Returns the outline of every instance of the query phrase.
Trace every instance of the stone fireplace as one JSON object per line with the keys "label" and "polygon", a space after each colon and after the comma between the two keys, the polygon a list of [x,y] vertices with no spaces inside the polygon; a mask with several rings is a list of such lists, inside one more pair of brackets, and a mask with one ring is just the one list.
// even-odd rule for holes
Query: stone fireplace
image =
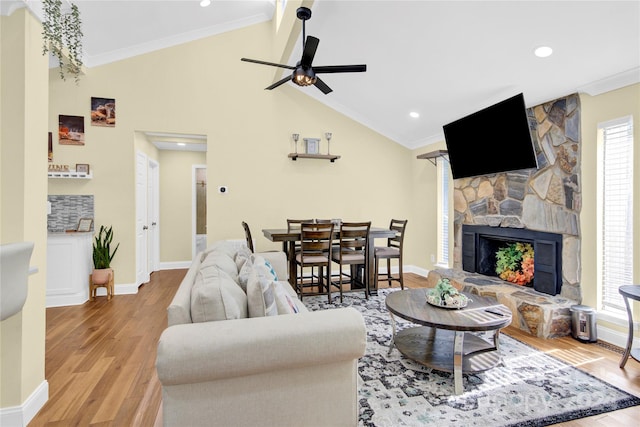
{"label": "stone fireplace", "polygon": [[[453,268],[432,270],[429,274],[429,286],[435,286],[439,278],[448,277],[456,287],[466,292],[493,297],[510,309],[513,315],[513,325],[538,337],[551,338],[570,334],[570,306],[582,302],[580,282],[580,235],[581,183],[580,164],[581,148],[579,96],[574,94],[526,110],[539,169],[529,169],[458,179],[454,180],[454,239]],[[512,240],[530,242],[535,246],[533,288],[513,284],[500,279],[489,270],[496,262],[491,260],[499,243]],[[481,144],[483,138],[491,138],[492,133],[501,131],[500,123],[487,123],[478,132],[478,138],[471,143]],[[493,153],[508,162],[509,153]]]}
{"label": "stone fireplace", "polygon": [[507,228],[484,226],[462,225],[462,269],[467,272],[483,274],[489,276],[496,276],[496,254],[498,249],[503,246],[505,242],[519,242],[531,244],[535,253],[534,262],[534,274],[532,286],[534,290],[554,296],[560,293],[562,286],[562,235],[555,233],[549,233],[517,228]]}
{"label": "stone fireplace", "polygon": [[[468,226],[485,226],[495,229],[495,234],[501,234],[503,228],[528,230],[532,232],[551,233],[561,236],[561,242],[555,246],[555,257],[559,257],[559,264],[555,270],[559,283],[556,290],[561,296],[580,303],[582,299],[580,284],[580,234],[579,217],[581,206],[580,167],[580,108],[578,94],[568,96],[528,109],[529,124],[538,162],[538,169],[522,170],[454,180],[454,269],[466,270],[463,252],[464,229]],[[504,156],[508,162],[508,153],[495,153]],[[487,124],[487,129],[495,129],[492,124]]]}

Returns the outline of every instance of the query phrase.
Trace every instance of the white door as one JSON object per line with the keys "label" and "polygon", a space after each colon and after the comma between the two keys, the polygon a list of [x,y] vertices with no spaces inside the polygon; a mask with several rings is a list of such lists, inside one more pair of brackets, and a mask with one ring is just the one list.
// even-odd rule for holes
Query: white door
{"label": "white door", "polygon": [[148,200],[147,189],[148,173],[147,169],[148,165],[148,161],[147,157],[144,153],[138,152],[136,154],[136,254],[136,285],[140,285],[149,281],[150,275],[148,268],[148,247],[147,234],[148,226],[147,221],[148,217],[147,208]]}
{"label": "white door", "polygon": [[159,270],[159,182],[159,165],[156,161],[149,159],[148,164],[148,187],[147,191],[148,197],[148,204],[147,208],[148,214],[147,222],[148,226],[148,272],[151,273]]}

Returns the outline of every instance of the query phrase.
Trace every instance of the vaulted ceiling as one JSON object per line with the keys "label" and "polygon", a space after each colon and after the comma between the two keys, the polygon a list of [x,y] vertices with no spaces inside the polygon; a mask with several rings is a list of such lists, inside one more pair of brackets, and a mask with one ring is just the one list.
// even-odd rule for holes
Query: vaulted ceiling
{"label": "vaulted ceiling", "polygon": [[[306,25],[307,34],[321,39],[313,65],[367,64],[367,73],[322,75],[322,79],[334,90],[326,96],[312,86],[300,90],[406,147],[416,148],[441,139],[443,125],[522,91],[529,107],[575,92],[596,94],[640,81],[640,1],[448,1],[316,0],[311,6],[312,16]],[[209,7],[200,7],[199,0],[153,1],[76,0],[83,20],[85,62],[88,68],[157,49],[272,19],[276,8],[275,1],[236,1],[212,0]],[[37,14],[41,9],[40,0],[1,1],[2,13],[25,4]],[[273,83],[273,71],[262,65],[245,64],[264,68],[264,82],[255,82],[257,92]],[[538,46],[550,46],[554,53],[548,58],[537,58],[532,51]],[[294,65],[301,55],[300,39],[287,63]],[[277,58],[262,57],[257,59],[278,62]],[[409,112],[419,113],[419,118],[410,117]],[[246,54],[238,51],[238,59]]]}

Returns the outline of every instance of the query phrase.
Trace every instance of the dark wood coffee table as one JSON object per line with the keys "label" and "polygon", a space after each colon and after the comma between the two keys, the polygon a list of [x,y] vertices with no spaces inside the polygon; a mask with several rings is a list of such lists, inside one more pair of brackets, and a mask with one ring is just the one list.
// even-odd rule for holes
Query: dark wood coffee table
{"label": "dark wood coffee table", "polygon": [[[488,297],[466,294],[471,300],[465,308],[459,309],[440,308],[426,302],[426,293],[431,289],[410,289],[390,293],[386,298],[386,306],[391,315],[393,334],[389,347],[390,353],[394,346],[405,356],[419,363],[439,371],[454,372],[454,391],[456,395],[463,393],[463,373],[479,372],[487,370],[497,365],[501,360],[499,349],[499,337],[500,329],[509,325],[512,320],[511,312],[507,307]],[[422,326],[407,328],[397,332],[394,315]],[[493,339],[489,342],[474,332],[493,331]]]}

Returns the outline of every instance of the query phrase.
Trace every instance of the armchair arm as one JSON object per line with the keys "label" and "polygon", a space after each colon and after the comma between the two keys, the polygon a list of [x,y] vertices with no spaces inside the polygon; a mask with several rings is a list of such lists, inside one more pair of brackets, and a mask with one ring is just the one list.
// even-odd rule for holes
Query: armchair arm
{"label": "armchair arm", "polygon": [[159,379],[163,385],[198,383],[274,371],[361,358],[365,354],[366,340],[365,324],[361,314],[353,308],[339,308],[328,310],[287,315],[176,325],[169,327],[163,332],[159,341],[156,364]]}

